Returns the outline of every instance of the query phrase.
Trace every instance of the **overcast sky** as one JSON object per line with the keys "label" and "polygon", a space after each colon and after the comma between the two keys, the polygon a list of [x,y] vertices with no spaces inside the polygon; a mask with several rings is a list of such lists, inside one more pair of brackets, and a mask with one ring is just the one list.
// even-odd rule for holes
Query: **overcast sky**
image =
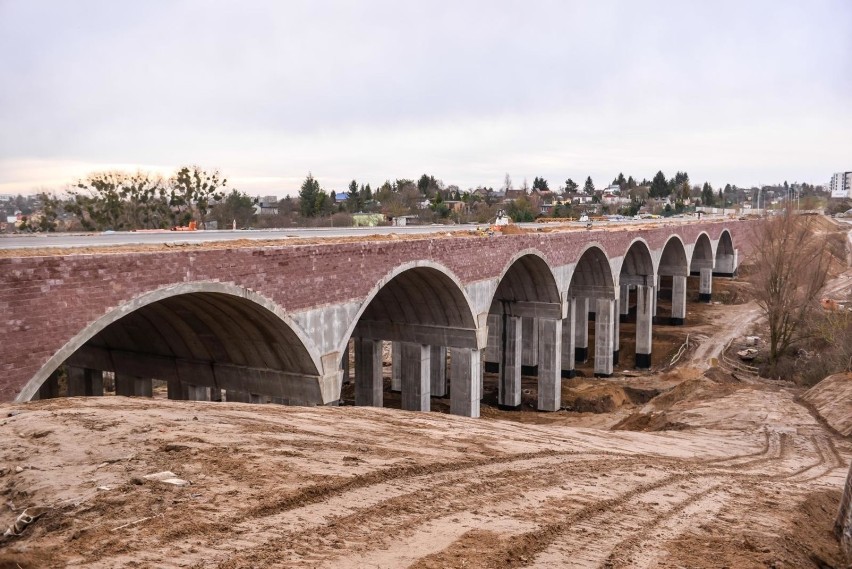
{"label": "overcast sky", "polygon": [[600,188],[620,173],[650,179],[660,168],[670,177],[685,169],[694,183],[751,185],[785,180],[824,183],[836,171],[852,169],[852,1],[551,1],[448,1],[173,1],[165,2],[0,0],[0,194],[59,189],[89,172],[108,169],[149,170],[167,174],[185,163],[220,169],[236,187],[254,195],[295,193],[309,170],[326,189],[343,189],[352,178],[378,186],[386,179],[415,178],[426,172],[463,189],[480,185],[499,187],[508,172],[517,186],[541,175],[554,187],[591,175]]}

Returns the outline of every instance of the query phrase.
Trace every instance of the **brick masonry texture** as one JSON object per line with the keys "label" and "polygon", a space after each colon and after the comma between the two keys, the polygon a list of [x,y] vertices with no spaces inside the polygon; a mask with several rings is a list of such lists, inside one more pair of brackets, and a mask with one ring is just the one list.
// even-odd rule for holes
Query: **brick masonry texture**
{"label": "brick masonry texture", "polygon": [[727,228],[741,254],[748,249],[751,222],[728,221],[711,223],[694,223],[636,230],[536,233],[495,237],[437,237],[433,239],[373,241],[250,248],[181,250],[162,252],[116,253],[0,258],[0,400],[13,400],[24,385],[70,339],[111,310],[143,294],[170,285],[189,282],[214,281],[229,283],[255,291],[276,303],[288,314],[323,305],[365,299],[375,285],[396,267],[422,259],[445,266],[465,284],[499,276],[517,253],[530,248],[540,252],[552,267],[576,262],[588,243],[597,243],[609,257],[623,256],[634,239],[642,236],[653,250],[661,248],[672,234],[678,234],[688,246],[704,231],[714,240]]}

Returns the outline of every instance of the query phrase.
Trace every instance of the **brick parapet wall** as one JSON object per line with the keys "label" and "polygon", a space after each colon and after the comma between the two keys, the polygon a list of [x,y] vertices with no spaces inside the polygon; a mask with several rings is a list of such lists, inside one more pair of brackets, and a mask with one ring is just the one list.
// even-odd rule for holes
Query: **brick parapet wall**
{"label": "brick parapet wall", "polygon": [[537,249],[552,267],[576,262],[588,243],[597,242],[610,257],[624,255],[631,242],[641,235],[653,250],[661,248],[672,234],[678,234],[688,246],[704,231],[715,240],[726,227],[732,232],[735,248],[746,249],[750,223],[729,221],[654,228],[648,230],[535,233],[491,238],[475,237],[437,237],[433,239],[365,241],[361,242],[177,251],[0,258],[0,400],[11,400],[48,359],[76,334],[111,310],[143,294],[173,284],[206,281],[228,282],[254,291],[277,303],[285,312],[293,313],[317,306],[364,299],[376,284],[396,267],[421,259],[446,266],[465,284],[499,276],[518,251]]}

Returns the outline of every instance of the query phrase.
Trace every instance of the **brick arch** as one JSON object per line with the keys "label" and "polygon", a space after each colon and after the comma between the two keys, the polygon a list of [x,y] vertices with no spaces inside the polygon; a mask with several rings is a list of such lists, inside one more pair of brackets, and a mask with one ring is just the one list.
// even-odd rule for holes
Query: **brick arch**
{"label": "brick arch", "polygon": [[[472,307],[473,305],[458,277],[449,269],[443,265],[430,261],[422,260],[403,264],[394,268],[375,284],[362,303],[339,342],[337,348],[338,353],[342,354],[363,316],[378,317],[400,324],[427,323],[433,325],[443,325],[473,329],[477,328],[477,320]],[[403,306],[400,301],[407,297],[418,303],[417,307]],[[425,294],[426,303],[418,302],[416,296],[418,291]]]}
{"label": "brick arch", "polygon": [[612,268],[609,261],[610,257],[602,246],[596,242],[587,244],[581,252],[569,281],[568,292],[572,294],[581,288],[590,288],[596,293],[592,296],[603,298],[615,298],[615,281],[613,277]]}
{"label": "brick arch", "polygon": [[672,234],[667,240],[661,252],[657,265],[657,274],[670,276],[674,275],[681,276],[687,276],[689,271],[689,259],[686,252],[686,247],[681,237],[676,234]]}
{"label": "brick arch", "polygon": [[[120,346],[144,345],[157,356],[215,362],[264,368],[288,367],[287,371],[312,375],[320,375],[321,365],[318,351],[305,333],[279,305],[262,295],[234,284],[204,281],[167,286],[140,295],[107,312],[86,326],[55,352],[27,383],[15,399],[20,402],[30,400],[51,374],[81,348],[91,342]],[[263,344],[264,340],[279,342],[276,348]],[[242,342],[230,342],[238,337]]]}
{"label": "brick arch", "polygon": [[534,249],[525,249],[515,254],[504,267],[498,279],[496,288],[492,297],[492,303],[500,299],[515,301],[537,301],[555,303],[561,302],[558,284],[552,268],[542,253]]}
{"label": "brick arch", "polygon": [[703,268],[708,268],[712,269],[715,263],[715,249],[711,240],[707,233],[702,231],[696,238],[693,247],[692,256],[691,254],[689,269],[692,274]]}

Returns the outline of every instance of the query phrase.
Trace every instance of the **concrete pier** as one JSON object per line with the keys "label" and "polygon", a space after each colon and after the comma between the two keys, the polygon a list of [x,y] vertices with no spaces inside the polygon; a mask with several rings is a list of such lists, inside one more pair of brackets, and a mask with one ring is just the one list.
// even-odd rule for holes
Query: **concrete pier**
{"label": "concrete pier", "polygon": [[396,392],[401,392],[401,373],[402,365],[401,342],[391,342],[391,355],[392,359],[391,372],[391,391]]}
{"label": "concrete pier", "polygon": [[351,342],[347,342],[343,355],[341,362],[342,376],[342,384],[349,384],[351,380],[350,375],[350,346]]}
{"label": "concrete pier", "polygon": [[670,321],[671,325],[684,325],[686,314],[687,278],[688,277],[680,275],[674,275],[672,278],[672,311]]}
{"label": "concrete pier", "polygon": [[414,411],[430,411],[430,375],[431,351],[430,346],[426,345],[403,342],[401,346],[401,365],[402,409]]}
{"label": "concrete pier", "polygon": [[710,302],[712,297],[712,268],[700,268],[699,301]]}
{"label": "concrete pier", "polygon": [[561,372],[562,356],[562,319],[547,319],[541,318],[539,322],[539,337],[540,357],[538,365],[538,410],[545,411],[558,411],[561,407],[561,390],[562,376]]}
{"label": "concrete pier", "polygon": [[574,304],[575,350],[575,356],[574,358],[576,363],[585,363],[588,359],[588,336],[589,298],[577,298]]}
{"label": "concrete pier", "polygon": [[502,360],[499,373],[498,398],[498,407],[505,409],[516,409],[520,407],[521,401],[521,377],[522,355],[522,317],[503,315],[504,326]]}
{"label": "concrete pier", "polygon": [[538,324],[536,318],[528,317],[522,317],[522,375],[535,375],[537,371],[539,356]]}
{"label": "concrete pier", "polygon": [[450,348],[450,379],[451,385],[450,414],[475,418],[480,416],[481,384],[482,379],[481,360],[481,354],[479,350],[463,348]]}
{"label": "concrete pier", "polygon": [[[204,386],[186,384],[184,387],[184,399],[192,401],[211,401],[211,388]],[[116,385],[118,390],[118,374],[116,374]]]}
{"label": "concrete pier", "polygon": [[571,378],[576,375],[575,366],[575,309],[576,299],[572,298],[568,302],[567,312],[568,316],[562,322],[562,339],[561,362],[561,376],[564,378]]}
{"label": "concrete pier", "polygon": [[354,342],[355,350],[355,404],[359,406],[368,406],[383,407],[382,352],[382,341],[356,337]]}
{"label": "concrete pier", "polygon": [[616,299],[614,302],[614,315],[612,327],[613,331],[613,365],[619,364],[620,352],[620,299]]}
{"label": "concrete pier", "polygon": [[67,391],[68,396],[103,396],[103,371],[73,366],[67,366]]}
{"label": "concrete pier", "polygon": [[142,378],[126,374],[116,373],[115,378],[116,395],[125,396],[131,396],[152,397],[152,382],[150,378]]}
{"label": "concrete pier", "polygon": [[594,374],[597,377],[608,377],[612,375],[613,369],[613,346],[612,346],[615,309],[615,301],[612,299],[599,298],[596,302],[595,341]]}
{"label": "concrete pier", "polygon": [[498,314],[488,314],[487,319],[487,345],[484,351],[484,365],[485,371],[498,374],[502,360],[502,316]]}
{"label": "concrete pier", "polygon": [[639,369],[649,369],[651,365],[652,343],[652,334],[653,312],[652,307],[656,293],[655,287],[640,285],[637,286],[636,333],[636,344],[635,367]]}
{"label": "concrete pier", "polygon": [[620,322],[626,322],[630,311],[630,285],[621,285],[620,288],[619,311],[618,310]]}
{"label": "concrete pier", "polygon": [[430,396],[435,397],[446,397],[448,392],[447,387],[447,348],[442,346],[431,346],[430,353],[431,360],[430,365]]}

